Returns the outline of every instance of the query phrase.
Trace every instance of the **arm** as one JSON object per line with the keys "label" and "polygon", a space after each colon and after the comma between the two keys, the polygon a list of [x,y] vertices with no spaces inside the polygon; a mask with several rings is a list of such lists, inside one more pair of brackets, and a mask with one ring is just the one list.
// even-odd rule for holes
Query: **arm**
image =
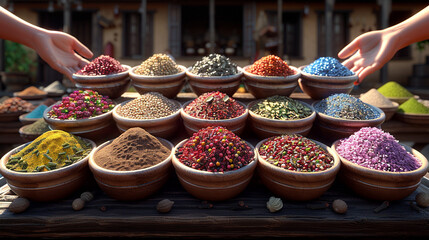
{"label": "arm", "polygon": [[343,59],[349,57],[351,57],[342,63],[351,70],[358,74],[359,78],[361,82],[365,77],[379,69],[390,60],[398,50],[415,42],[421,41],[429,38],[429,32],[428,28],[429,20],[429,6],[428,6],[410,18],[398,24],[382,30],[368,32],[359,36],[355,39],[338,53],[338,57]]}
{"label": "arm", "polygon": [[55,31],[50,31],[33,25],[19,18],[0,6],[0,38],[16,42],[27,46],[35,50],[43,60],[44,60],[54,69],[65,75],[72,81],[72,74],[79,70],[89,62],[80,56],[90,58],[93,56],[92,52],[76,39],[72,36],[63,32]]}

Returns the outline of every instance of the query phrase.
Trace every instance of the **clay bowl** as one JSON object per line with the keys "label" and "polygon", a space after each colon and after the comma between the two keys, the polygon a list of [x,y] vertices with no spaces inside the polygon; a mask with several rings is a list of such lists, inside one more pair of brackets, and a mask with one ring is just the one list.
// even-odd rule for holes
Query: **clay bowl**
{"label": "clay bowl", "polygon": [[287,134],[298,134],[303,136],[307,136],[311,129],[316,118],[316,112],[312,106],[304,102],[298,101],[308,107],[313,111],[311,115],[305,118],[293,120],[279,120],[266,118],[259,115],[250,110],[253,106],[259,102],[258,100],[249,103],[248,105],[250,125],[253,132],[257,134],[259,138],[267,138],[273,136]]}
{"label": "clay bowl", "polygon": [[23,114],[19,116],[19,120],[22,124],[27,125],[35,122],[40,119],[38,118],[29,118],[25,117],[30,113],[26,113],[24,114]]}
{"label": "clay bowl", "polygon": [[153,83],[134,83],[134,79],[132,82],[133,82],[133,86],[139,94],[143,95],[144,94],[150,92],[158,92],[162,94],[164,96],[171,99],[175,98],[177,95],[181,90],[185,84],[186,82],[185,78],[183,78],[177,81],[176,81],[159,84]]}
{"label": "clay bowl", "polygon": [[396,102],[393,102],[394,106],[392,107],[379,107],[385,114],[386,115],[385,120],[385,122],[391,119],[395,114],[399,106],[400,105]]}
{"label": "clay bowl", "polygon": [[262,83],[250,81],[246,80],[247,81],[244,81],[245,86],[250,93],[257,99],[265,98],[276,95],[285,96],[289,96],[293,93],[297,86],[298,85],[296,81],[288,83],[282,84]]}
{"label": "clay bowl", "polygon": [[249,82],[267,84],[283,84],[295,82],[295,84],[301,75],[301,71],[297,68],[292,66],[288,66],[294,71],[294,75],[284,76],[262,76],[251,73],[246,71],[247,70],[249,66],[245,66],[243,69],[243,74],[245,78],[244,83]]}
{"label": "clay bowl", "polygon": [[175,134],[179,127],[180,120],[181,106],[180,102],[173,100],[180,109],[171,115],[165,117],[154,119],[133,119],[124,117],[118,114],[118,109],[126,104],[131,100],[127,101],[123,102],[115,107],[112,112],[112,115],[117,127],[120,132],[124,132],[130,128],[135,127],[140,127],[144,129],[151,134],[157,137],[165,138],[169,138]]}
{"label": "clay bowl", "polygon": [[403,122],[411,124],[428,125],[429,123],[429,114],[420,114],[408,113],[396,112],[395,114],[395,118]]}
{"label": "clay bowl", "polygon": [[[9,186],[18,196],[27,198],[34,201],[48,202],[60,200],[65,198],[87,183],[90,172],[88,166],[88,161],[89,155],[83,159],[66,167],[45,172],[25,173],[13,171],[6,168],[6,164],[11,155],[21,150],[30,143],[26,143],[10,151],[2,157],[0,164],[1,173],[5,178]],[[93,149],[95,149],[96,145],[92,140],[84,139],[91,143]]]}
{"label": "clay bowl", "polygon": [[316,119],[315,124],[319,129],[324,136],[330,139],[335,140],[348,137],[358,130],[363,127],[380,127],[385,120],[385,113],[380,109],[376,107],[371,105],[372,108],[379,113],[379,117],[374,119],[366,120],[353,120],[338,118],[333,117],[320,112],[315,106],[318,102],[314,102],[312,105],[315,110],[317,114],[317,118]]}
{"label": "clay bowl", "polygon": [[79,84],[90,84],[105,83],[109,83],[116,82],[118,81],[129,77],[129,71],[131,67],[127,65],[121,65],[127,69],[126,71],[119,73],[106,75],[90,76],[77,74],[73,74],[72,77],[75,82]]}
{"label": "clay bowl", "polygon": [[186,132],[191,135],[201,129],[210,126],[223,126],[237,135],[241,135],[245,127],[246,122],[248,115],[248,110],[244,104],[238,101],[235,101],[240,104],[245,108],[245,112],[241,116],[230,119],[220,120],[210,120],[197,118],[190,115],[184,111],[187,105],[192,102],[192,100],[185,103],[182,108],[180,113],[185,127]]}
{"label": "clay bowl", "polygon": [[[201,200],[216,201],[223,201],[235,197],[243,191],[249,183],[252,177],[257,164],[256,153],[254,160],[250,162],[247,166],[237,170],[221,173],[216,173],[197,170],[189,167],[183,164],[176,158],[175,154],[173,154],[172,161],[174,167],[178,178],[181,184],[188,193]],[[175,146],[174,153],[187,141],[187,138]],[[252,145],[248,143],[249,146],[253,149]]]}
{"label": "clay bowl", "polygon": [[237,67],[238,73],[234,75],[226,76],[201,76],[191,73],[192,66],[186,70],[186,74],[189,80],[189,84],[192,89],[198,96],[204,93],[214,91],[220,91],[225,93],[231,96],[237,91],[240,85],[243,74],[243,70],[239,67]]}
{"label": "clay bowl", "polygon": [[[404,172],[389,172],[371,169],[367,168],[351,162],[338,154],[339,157],[342,163],[339,176],[347,186],[360,196],[370,199],[384,201],[389,201],[400,200],[408,196],[416,190],[422,179],[428,171],[428,163],[426,158],[420,152],[405,145],[401,145],[409,152],[422,162],[422,166],[414,171]],[[335,152],[340,140],[338,140],[333,143],[332,148]]]}
{"label": "clay bowl", "polygon": [[265,160],[262,156],[260,156],[258,151],[262,144],[268,140],[268,138],[259,142],[256,146],[256,151],[258,159],[258,174],[263,184],[271,191],[275,194],[285,199],[295,201],[307,201],[319,198],[321,196],[330,188],[334,181],[338,172],[339,172],[341,163],[337,154],[329,147],[322,143],[312,140],[328,152],[334,159],[334,165],[330,168],[324,171],[316,172],[299,172],[281,168],[273,165]]}
{"label": "clay bowl", "polygon": [[178,65],[181,70],[179,73],[170,75],[160,76],[149,76],[137,74],[135,73],[136,69],[140,66],[137,66],[133,67],[129,72],[129,75],[133,82],[133,84],[141,84],[143,85],[148,84],[152,84],[156,86],[160,86],[166,83],[179,82],[183,81],[186,76],[186,67],[182,66],[183,65]]}
{"label": "clay bowl", "polygon": [[75,86],[80,89],[88,89],[93,90],[104,96],[108,96],[109,98],[114,99],[119,98],[122,94],[128,90],[131,84],[131,80],[129,78],[125,78],[117,81],[105,83],[92,83],[94,84],[88,83],[83,84],[77,83],[76,82]]}
{"label": "clay bowl", "polygon": [[110,197],[122,201],[132,201],[146,198],[158,191],[167,181],[170,175],[172,168],[171,161],[174,145],[167,140],[159,138],[160,142],[165,146],[171,150],[171,155],[161,162],[153,166],[143,169],[128,171],[119,171],[107,169],[97,165],[95,160],[96,152],[111,143],[113,140],[108,141],[99,146],[90,154],[88,163],[91,171],[99,187]]}

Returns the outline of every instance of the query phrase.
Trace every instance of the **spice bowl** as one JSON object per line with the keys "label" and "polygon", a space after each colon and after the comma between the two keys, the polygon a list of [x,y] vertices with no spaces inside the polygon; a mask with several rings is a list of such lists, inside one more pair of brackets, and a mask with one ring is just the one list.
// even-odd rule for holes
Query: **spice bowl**
{"label": "spice bowl", "polygon": [[165,138],[169,138],[175,134],[179,127],[180,123],[181,105],[179,101],[169,99],[177,105],[179,109],[171,115],[165,117],[154,119],[133,119],[121,116],[118,112],[119,108],[123,106],[132,100],[125,101],[115,107],[112,112],[112,115],[115,123],[120,132],[124,132],[130,128],[135,127],[140,127],[144,129],[151,134],[157,137]]}
{"label": "spice bowl", "polygon": [[114,82],[102,83],[76,83],[75,86],[79,89],[89,89],[97,92],[102,95],[107,96],[112,99],[114,99],[119,98],[122,94],[128,90],[131,84],[131,80],[129,78],[125,78]]}
{"label": "spice bowl", "polygon": [[23,126],[19,128],[19,131],[18,131],[22,139],[28,142],[28,141],[32,141],[34,140],[42,134],[34,134],[26,133],[25,131],[25,127],[27,126]]}
{"label": "spice bowl", "polygon": [[238,73],[233,75],[225,76],[203,76],[197,75],[191,72],[191,66],[186,71],[186,76],[187,74],[189,84],[192,89],[198,96],[202,94],[207,92],[218,91],[223,92],[230,96],[233,96],[240,86],[242,75],[243,77],[243,70],[239,67],[237,67]]}
{"label": "spice bowl", "polygon": [[263,184],[271,191],[277,195],[285,199],[295,201],[308,201],[316,199],[323,195],[332,185],[340,169],[341,162],[337,154],[331,148],[320,142],[313,140],[312,141],[321,147],[333,157],[334,163],[331,167],[323,171],[313,172],[299,172],[278,167],[270,163],[259,154],[259,149],[263,143],[264,143],[270,138],[266,138],[258,143],[255,150],[258,158],[258,166],[257,168],[258,174]]}
{"label": "spice bowl", "polygon": [[143,199],[148,197],[161,189],[171,175],[172,169],[171,161],[173,153],[174,145],[166,139],[158,138],[159,141],[166,147],[171,150],[171,154],[165,159],[156,165],[142,169],[126,171],[119,171],[107,169],[102,167],[97,164],[94,158],[95,154],[101,149],[105,147],[113,141],[113,139],[102,144],[90,153],[88,164],[91,171],[99,187],[110,197],[122,201],[131,201]]}
{"label": "spice bowl", "polygon": [[[32,142],[29,142],[11,150],[3,156],[0,162],[0,172],[3,175],[12,191],[16,193],[18,196],[27,198],[30,200],[44,202],[50,202],[63,199],[75,192],[85,184],[90,176],[90,172],[88,166],[88,161],[89,155],[82,159],[70,165],[65,167],[44,172],[19,172],[8,169],[6,165],[11,155],[15,154]],[[90,143],[93,150],[96,148],[96,144],[92,141],[88,139],[83,139]]]}
{"label": "spice bowl", "polygon": [[[340,179],[351,189],[357,194],[365,198],[374,200],[387,201],[401,200],[414,192],[420,184],[421,180],[428,171],[428,162],[424,155],[416,150],[401,144],[406,150],[420,160],[422,164],[418,169],[412,171],[402,172],[393,172],[383,171],[367,168],[351,162],[340,155],[337,154],[341,161],[341,168],[339,174]],[[337,147],[339,146],[340,140],[338,140],[333,143],[332,148],[335,152]]]}
{"label": "spice bowl", "polygon": [[[230,171],[221,173],[217,173],[198,170],[188,167],[178,160],[175,154],[178,150],[189,139],[185,139],[176,145],[172,158],[172,162],[179,181],[186,191],[198,199],[212,201],[223,201],[234,197],[241,193],[248,185],[252,178],[257,165],[256,153],[254,159],[247,165],[237,170]],[[247,143],[251,148],[253,152],[254,150],[253,146],[249,143]]]}
{"label": "spice bowl", "polygon": [[223,126],[237,135],[241,135],[245,127],[247,119],[249,112],[245,104],[241,103],[242,102],[236,101],[236,102],[241,105],[245,108],[245,112],[241,115],[237,117],[229,119],[219,120],[213,120],[203,119],[191,116],[186,112],[184,110],[188,104],[192,103],[192,99],[191,101],[185,102],[180,112],[186,132],[191,135],[201,129],[210,126]]}
{"label": "spice bowl", "polygon": [[395,114],[399,106],[400,105],[396,102],[392,102],[394,106],[390,107],[380,107],[382,106],[378,107],[385,113],[385,121],[387,121],[391,119]]}
{"label": "spice bowl", "polygon": [[23,114],[19,116],[19,120],[22,124],[27,125],[35,122],[41,118],[27,118],[27,115],[30,113],[26,113],[24,114]]}
{"label": "spice bowl", "polygon": [[106,75],[94,75],[96,76],[86,75],[76,74],[76,73],[72,75],[72,78],[76,83],[85,85],[86,84],[101,84],[112,83],[116,83],[121,80],[125,79],[129,77],[129,71],[131,67],[127,65],[120,65],[126,69],[127,70],[119,73],[118,73]]}

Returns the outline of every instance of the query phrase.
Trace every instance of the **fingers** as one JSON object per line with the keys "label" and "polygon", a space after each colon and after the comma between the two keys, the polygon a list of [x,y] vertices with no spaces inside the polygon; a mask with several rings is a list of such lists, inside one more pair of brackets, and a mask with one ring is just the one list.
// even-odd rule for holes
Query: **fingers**
{"label": "fingers", "polygon": [[86,58],[91,58],[93,55],[93,53],[84,45],[76,39],[75,40],[73,43],[73,48],[77,53]]}
{"label": "fingers", "polygon": [[345,47],[338,53],[338,57],[342,59],[346,58],[350,56],[359,49],[359,42],[360,38],[359,37],[355,39]]}

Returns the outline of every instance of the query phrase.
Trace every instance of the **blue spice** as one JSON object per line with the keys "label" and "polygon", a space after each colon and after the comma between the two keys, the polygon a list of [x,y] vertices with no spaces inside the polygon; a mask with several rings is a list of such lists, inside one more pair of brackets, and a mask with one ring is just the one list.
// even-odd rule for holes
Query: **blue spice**
{"label": "blue spice", "polygon": [[350,70],[341,63],[336,59],[331,57],[320,57],[312,63],[307,66],[303,69],[303,72],[315,75],[324,76],[330,76],[334,77],[345,76],[349,76],[354,75],[354,72]]}
{"label": "blue spice", "polygon": [[369,104],[363,102],[359,99],[352,96],[348,94],[340,93],[342,94],[334,94],[326,98],[315,104],[316,110],[327,115],[332,117],[345,119],[356,120],[366,120],[375,119],[380,117],[380,113],[376,111],[374,107]]}
{"label": "blue spice", "polygon": [[28,118],[42,118],[44,112],[47,107],[46,105],[42,104],[37,107],[25,117]]}

